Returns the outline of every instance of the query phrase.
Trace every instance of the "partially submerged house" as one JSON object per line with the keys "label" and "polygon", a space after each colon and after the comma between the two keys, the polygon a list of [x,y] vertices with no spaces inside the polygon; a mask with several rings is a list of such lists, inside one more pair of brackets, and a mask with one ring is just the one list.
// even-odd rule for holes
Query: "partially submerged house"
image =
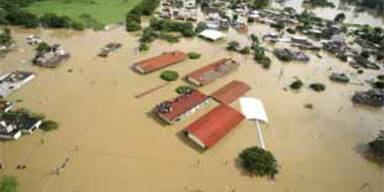
{"label": "partially submerged house", "polygon": [[60,44],[55,44],[51,46],[50,46],[48,50],[40,51],[38,51],[32,61],[35,65],[46,68],[54,68],[58,67],[61,63],[67,60],[72,56],[64,50]]}
{"label": "partially submerged house", "polygon": [[157,116],[166,122],[170,124],[174,123],[181,120],[185,118],[206,105],[209,103],[209,97],[197,90],[193,90],[193,91],[183,94],[173,99],[174,100],[165,101],[161,103],[157,106],[156,107],[154,111]]}
{"label": "partially submerged house", "polygon": [[211,94],[211,97],[221,103],[228,104],[232,103],[251,89],[246,83],[240,81],[234,80],[218,90]]}
{"label": "partially submerged house", "polygon": [[30,72],[20,71],[16,71],[14,72],[5,74],[5,75],[0,76],[0,97],[4,97],[10,94],[23,86],[35,78],[35,74]]}
{"label": "partially submerged house", "polygon": [[232,59],[228,58],[224,58],[217,61],[213,63],[199,69],[191,73],[186,76],[186,80],[190,83],[196,86],[202,86],[212,82],[219,78],[220,78],[236,70],[237,70],[240,65],[239,63]]}
{"label": "partially submerged house", "polygon": [[174,51],[170,52],[166,52],[158,56],[153,57],[136,63],[133,65],[133,69],[138,72],[142,74],[146,74],[155,71],[181,62],[187,59],[187,54],[183,52],[179,51]]}
{"label": "partially submerged house", "polygon": [[376,89],[372,89],[372,90],[357,92],[356,92],[352,98],[352,102],[356,104],[367,105],[367,106],[376,107],[384,107],[384,90]]}
{"label": "partially submerged house", "polygon": [[184,131],[186,134],[186,136],[199,146],[204,149],[211,148],[217,143],[227,134],[239,124],[244,120],[244,116],[236,110],[224,104],[217,107],[208,113],[185,128]]}
{"label": "partially submerged house", "polygon": [[106,46],[102,48],[98,55],[100,57],[108,57],[109,54],[117,50],[122,47],[122,44],[121,43],[117,43],[111,42],[112,43],[108,43]]}

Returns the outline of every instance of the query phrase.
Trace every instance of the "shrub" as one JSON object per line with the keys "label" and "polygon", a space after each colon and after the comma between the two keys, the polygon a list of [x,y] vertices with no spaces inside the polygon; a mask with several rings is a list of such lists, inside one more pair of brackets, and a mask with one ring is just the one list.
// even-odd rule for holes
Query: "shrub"
{"label": "shrub", "polygon": [[258,147],[251,147],[242,151],[239,156],[241,161],[241,165],[249,174],[259,176],[267,176],[274,177],[279,171],[277,162],[272,153],[268,151]]}
{"label": "shrub", "polygon": [[203,31],[208,28],[206,23],[204,22],[199,22],[196,27],[195,30],[196,33],[199,33]]}
{"label": "shrub", "polygon": [[300,79],[296,79],[295,81],[291,83],[289,87],[292,89],[297,90],[301,88],[304,84]]}
{"label": "shrub", "polygon": [[140,43],[139,47],[139,51],[141,52],[149,50],[150,47],[145,43]]}
{"label": "shrub", "polygon": [[59,125],[57,122],[50,120],[44,120],[40,126],[40,129],[44,131],[52,131],[58,129]]}
{"label": "shrub", "polygon": [[8,47],[12,45],[14,41],[11,33],[10,29],[6,28],[2,31],[4,32],[0,32],[0,45],[3,46]]}
{"label": "shrub", "polygon": [[42,43],[39,43],[36,49],[38,52],[49,52],[51,49],[50,45],[45,42],[40,42]]}
{"label": "shrub", "polygon": [[179,77],[178,72],[174,71],[165,71],[161,73],[160,78],[166,81],[174,81],[178,79]]}
{"label": "shrub", "polygon": [[310,88],[315,91],[317,92],[321,92],[325,90],[326,88],[326,86],[324,84],[320,83],[312,83],[311,85],[310,83]]}
{"label": "shrub", "polygon": [[249,55],[250,53],[250,47],[245,47],[243,48],[238,52],[244,55]]}
{"label": "shrub", "polygon": [[176,87],[176,92],[179,94],[186,94],[191,92],[195,89],[189,86],[183,85],[181,87],[180,85],[177,89]]}
{"label": "shrub", "polygon": [[202,55],[196,52],[189,52],[188,55],[189,59],[199,59],[201,56]]}
{"label": "shrub", "polygon": [[239,42],[235,41],[232,41],[228,43],[227,48],[228,51],[237,51],[238,50],[240,45]]}
{"label": "shrub", "polygon": [[19,185],[17,181],[16,177],[10,176],[2,176],[0,179],[0,192],[18,192]]}
{"label": "shrub", "polygon": [[379,89],[384,89],[384,81],[377,81],[373,83],[373,87]]}

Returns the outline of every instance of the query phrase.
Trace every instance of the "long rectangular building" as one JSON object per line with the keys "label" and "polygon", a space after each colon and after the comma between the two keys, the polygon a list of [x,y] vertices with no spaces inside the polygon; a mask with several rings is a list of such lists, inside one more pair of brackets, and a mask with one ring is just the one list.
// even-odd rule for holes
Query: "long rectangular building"
{"label": "long rectangular building", "polygon": [[214,109],[204,116],[194,122],[184,129],[184,131],[189,139],[190,139],[203,149],[206,149],[212,147],[217,143],[227,134],[239,124],[243,121],[245,117],[241,113],[234,109],[224,104],[222,104]]}
{"label": "long rectangular building", "polygon": [[234,80],[218,90],[211,95],[211,97],[220,102],[225,104],[229,104],[233,102],[237,99],[242,96],[251,89],[248,85],[243,82],[235,80]]}
{"label": "long rectangular building", "polygon": [[228,58],[224,58],[217,61],[213,63],[199,69],[191,73],[186,76],[186,80],[192,84],[196,86],[202,86],[212,82],[219,78],[220,78],[234,71],[238,68],[240,64],[237,62],[233,60]]}
{"label": "long rectangular building", "polygon": [[153,57],[136,63],[133,65],[133,69],[138,72],[142,74],[145,74],[158,70],[183,61],[187,59],[187,54],[183,52],[179,51],[175,51],[171,52],[166,52],[158,56]]}
{"label": "long rectangular building", "polygon": [[166,122],[170,124],[172,124],[175,122],[179,121],[195,112],[205,105],[209,104],[209,97],[206,95],[197,90],[194,90],[189,93],[183,94],[173,99],[174,100],[165,101],[161,103],[157,106],[156,107],[154,111],[157,116]]}

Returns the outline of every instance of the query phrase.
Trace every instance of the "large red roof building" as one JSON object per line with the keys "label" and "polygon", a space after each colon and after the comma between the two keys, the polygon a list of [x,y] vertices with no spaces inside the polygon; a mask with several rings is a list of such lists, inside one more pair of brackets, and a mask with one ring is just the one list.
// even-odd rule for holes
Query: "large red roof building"
{"label": "large red roof building", "polygon": [[232,72],[238,68],[239,67],[239,63],[231,59],[225,58],[226,59],[221,59],[215,62],[197,70],[191,73],[186,76],[186,80],[191,83],[197,86],[202,86],[212,82],[217,79],[222,77]]}
{"label": "large red roof building", "polygon": [[218,101],[222,103],[229,104],[233,102],[237,99],[242,96],[251,89],[248,85],[243,82],[235,80],[234,80],[218,90],[211,95],[211,97]]}
{"label": "large red roof building", "polygon": [[194,122],[184,129],[186,133],[188,138],[195,142],[196,144],[205,149],[212,147],[219,141],[228,133],[246,118],[238,111],[226,105],[222,104],[214,109],[204,116]]}
{"label": "large red roof building", "polygon": [[175,122],[179,121],[188,116],[199,109],[205,105],[209,103],[209,97],[197,90],[194,90],[189,93],[183,94],[169,101],[165,101],[156,106],[155,111],[156,115],[168,123],[171,124]]}
{"label": "large red roof building", "polygon": [[158,70],[183,61],[187,59],[187,54],[183,52],[179,51],[175,51],[171,52],[167,52],[160,55],[135,63],[133,67],[134,70],[140,73],[145,74]]}

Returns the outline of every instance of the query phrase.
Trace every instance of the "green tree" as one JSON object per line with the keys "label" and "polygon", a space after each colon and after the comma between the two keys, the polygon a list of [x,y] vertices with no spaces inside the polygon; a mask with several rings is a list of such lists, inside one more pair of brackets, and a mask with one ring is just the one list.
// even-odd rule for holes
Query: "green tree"
{"label": "green tree", "polygon": [[239,156],[241,163],[242,166],[249,174],[259,176],[269,176],[273,178],[279,172],[278,167],[277,161],[276,160],[272,153],[268,151],[258,147],[251,147],[242,151]]}
{"label": "green tree", "polygon": [[13,40],[10,29],[8,28],[6,28],[2,31],[4,32],[0,34],[0,45],[8,47],[11,46],[14,41]]}
{"label": "green tree", "polygon": [[179,76],[178,72],[174,71],[164,71],[160,74],[160,78],[166,81],[174,81],[178,79],[179,77]]}
{"label": "green tree", "polygon": [[10,176],[2,176],[0,179],[0,192],[18,192],[19,186],[18,182],[17,181],[16,177]]}

